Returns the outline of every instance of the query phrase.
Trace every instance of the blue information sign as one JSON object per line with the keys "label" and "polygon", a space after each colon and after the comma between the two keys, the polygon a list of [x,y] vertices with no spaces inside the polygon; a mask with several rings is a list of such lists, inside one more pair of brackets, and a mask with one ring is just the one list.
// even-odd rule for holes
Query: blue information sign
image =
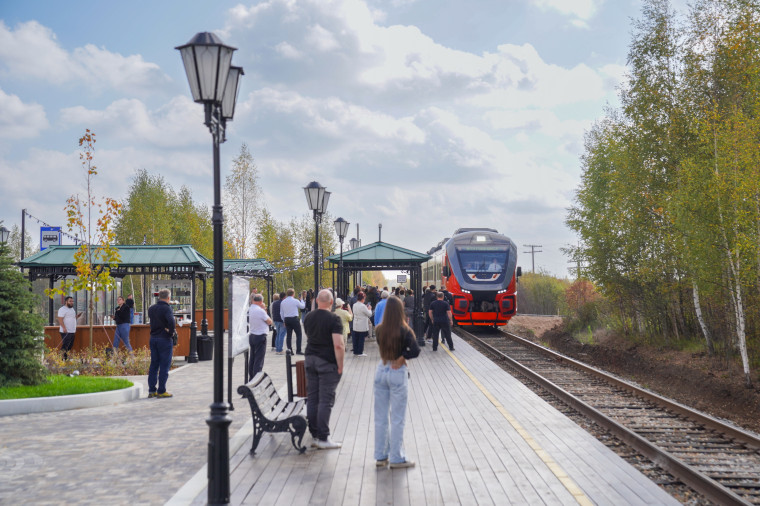
{"label": "blue information sign", "polygon": [[61,227],[40,227],[40,250],[42,251],[53,245],[61,245]]}

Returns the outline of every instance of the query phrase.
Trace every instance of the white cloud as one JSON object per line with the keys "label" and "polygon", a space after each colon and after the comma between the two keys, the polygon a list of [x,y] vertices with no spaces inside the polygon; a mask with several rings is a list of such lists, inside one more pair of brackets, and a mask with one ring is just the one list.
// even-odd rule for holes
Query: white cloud
{"label": "white cloud", "polygon": [[339,44],[335,36],[329,31],[317,24],[308,28],[305,38],[306,43],[318,50],[318,51],[325,52],[333,50],[339,47]]}
{"label": "white cloud", "polygon": [[84,85],[92,89],[100,89],[104,84],[116,90],[130,94],[138,93],[155,92],[156,87],[168,83],[169,79],[156,64],[144,61],[141,55],[124,56],[89,44],[69,52],[61,47],[53,31],[35,21],[30,21],[18,24],[15,30],[9,28],[0,19],[0,66],[5,67],[5,73],[14,77],[39,79],[55,84],[74,82]]}
{"label": "white cloud", "polygon": [[9,139],[15,139],[30,138],[38,136],[41,130],[47,129],[49,125],[44,108],[40,105],[35,103],[27,104],[23,103],[19,97],[15,95],[7,94],[0,88],[0,138]]}
{"label": "white cloud", "polygon": [[571,18],[571,22],[576,26],[583,28],[587,27],[587,21],[593,17],[604,0],[532,0],[535,5],[544,10],[553,10]]}
{"label": "white cloud", "polygon": [[188,96],[179,96],[172,99],[165,105],[153,111],[149,110],[142,101],[135,99],[120,99],[113,102],[105,110],[93,110],[80,106],[63,109],[61,113],[61,122],[67,126],[83,126],[95,130],[103,137],[125,141],[131,144],[146,144],[162,148],[180,147],[202,143],[209,139],[203,124],[203,108],[194,103]]}
{"label": "white cloud", "polygon": [[485,118],[492,127],[497,129],[518,130],[524,133],[535,132],[558,139],[566,137],[582,137],[584,130],[591,126],[592,120],[562,120],[553,112],[549,110],[529,109],[522,110],[497,110],[489,111],[485,114]]}
{"label": "white cloud", "polygon": [[419,144],[425,141],[425,134],[409,117],[399,118],[350,103],[335,97],[321,99],[303,96],[297,93],[265,88],[251,94],[237,106],[236,114],[243,118],[249,115],[264,115],[269,114],[291,118],[293,125],[298,125],[319,135],[339,139],[359,139],[368,138],[374,140],[384,139],[407,144]]}
{"label": "white cloud", "polygon": [[275,48],[277,52],[287,59],[298,60],[304,58],[304,53],[300,51],[296,48],[287,42],[280,42]]}

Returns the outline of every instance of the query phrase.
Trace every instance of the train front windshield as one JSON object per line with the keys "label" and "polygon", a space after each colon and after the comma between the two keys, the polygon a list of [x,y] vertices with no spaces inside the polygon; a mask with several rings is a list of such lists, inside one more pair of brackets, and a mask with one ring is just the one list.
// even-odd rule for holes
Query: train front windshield
{"label": "train front windshield", "polygon": [[457,252],[458,259],[462,269],[467,277],[473,280],[494,280],[504,273],[505,267],[508,262],[508,250],[503,250],[490,248],[488,249],[460,247]]}

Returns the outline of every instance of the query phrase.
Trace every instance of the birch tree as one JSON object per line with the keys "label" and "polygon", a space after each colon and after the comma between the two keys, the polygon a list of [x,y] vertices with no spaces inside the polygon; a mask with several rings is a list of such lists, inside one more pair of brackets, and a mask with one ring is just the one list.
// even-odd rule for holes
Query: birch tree
{"label": "birch tree", "polygon": [[254,250],[254,240],[257,228],[257,221],[260,216],[260,210],[264,207],[261,200],[261,193],[258,170],[245,142],[241,147],[240,153],[233,161],[231,172],[226,176],[224,189],[225,211],[225,237],[236,258],[244,258],[253,254]]}

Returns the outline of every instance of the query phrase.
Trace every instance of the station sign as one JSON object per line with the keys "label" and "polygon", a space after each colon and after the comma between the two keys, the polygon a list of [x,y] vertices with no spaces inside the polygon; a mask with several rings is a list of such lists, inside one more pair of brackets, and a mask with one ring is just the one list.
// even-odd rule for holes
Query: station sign
{"label": "station sign", "polygon": [[55,245],[61,245],[61,227],[44,227],[40,227],[40,250],[43,251],[49,247]]}
{"label": "station sign", "polygon": [[405,274],[398,274],[397,277],[397,283],[399,284],[403,284],[407,282],[407,275]]}

